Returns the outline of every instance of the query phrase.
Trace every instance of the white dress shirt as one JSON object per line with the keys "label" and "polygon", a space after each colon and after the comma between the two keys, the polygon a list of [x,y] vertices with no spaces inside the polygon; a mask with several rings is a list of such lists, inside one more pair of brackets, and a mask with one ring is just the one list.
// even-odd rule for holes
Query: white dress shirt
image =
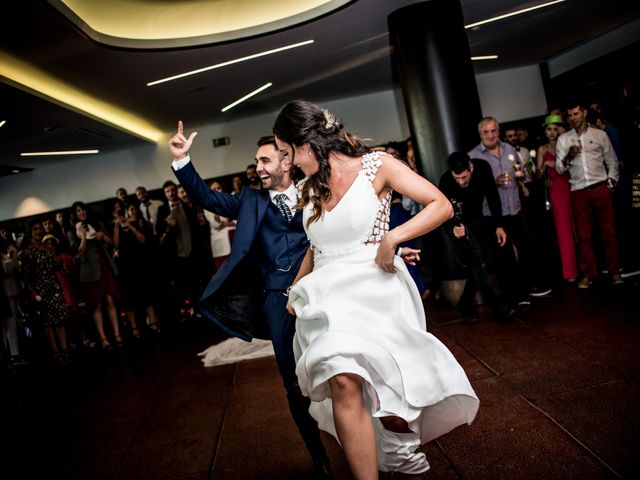
{"label": "white dress shirt", "polygon": [[[578,135],[575,129],[570,130],[559,137],[556,146],[556,170],[561,174],[568,170],[570,175],[571,190],[574,191],[583,189],[611,178],[617,182],[619,177],[618,160],[614,150],[606,133],[599,129],[589,127],[582,135]],[[581,152],[575,156],[570,166],[565,166],[563,161],[569,152],[570,148],[573,144],[581,146]]]}
{"label": "white dress shirt", "polygon": [[298,202],[297,190],[295,186],[292,181],[290,186],[284,191],[280,192],[272,190],[269,190],[269,194],[272,202],[277,205],[275,201],[275,196],[281,193],[285,194],[285,204],[288,206],[294,216],[296,211],[295,206]]}

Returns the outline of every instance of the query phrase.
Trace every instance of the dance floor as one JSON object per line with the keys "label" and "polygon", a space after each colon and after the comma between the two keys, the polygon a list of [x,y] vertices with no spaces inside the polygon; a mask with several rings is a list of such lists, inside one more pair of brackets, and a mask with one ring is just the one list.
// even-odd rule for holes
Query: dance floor
{"label": "dance floor", "polygon": [[[63,369],[41,361],[0,377],[0,426],[5,446],[1,449],[0,476],[4,479],[236,479],[310,479],[310,461],[289,414],[274,360],[269,358],[205,369],[196,354],[224,337],[209,322],[195,319],[185,323],[166,322],[163,334],[147,333],[139,342],[129,338],[124,349],[78,354],[74,365]],[[571,287],[549,298],[536,299],[510,323],[499,323],[487,316],[475,322],[461,322],[451,309],[428,303],[429,329],[448,346],[465,369],[482,403],[476,421],[424,446],[432,468],[426,479],[530,479],[543,480],[636,478],[640,468],[640,339],[639,276],[617,289],[602,287],[583,292]],[[325,436],[335,479],[351,479],[341,450],[332,438]]]}

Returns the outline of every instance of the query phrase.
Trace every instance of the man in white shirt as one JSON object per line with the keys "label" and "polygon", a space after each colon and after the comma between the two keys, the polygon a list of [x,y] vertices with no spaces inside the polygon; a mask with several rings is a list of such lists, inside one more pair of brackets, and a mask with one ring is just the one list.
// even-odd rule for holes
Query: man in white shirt
{"label": "man in white shirt", "polygon": [[592,241],[592,215],[595,211],[603,243],[606,266],[614,285],[622,284],[623,280],[619,272],[618,247],[614,219],[612,192],[616,185],[619,177],[618,160],[608,137],[604,131],[590,127],[587,122],[587,110],[582,103],[574,102],[568,111],[568,121],[573,128],[559,137],[556,146],[556,169],[559,173],[570,172],[571,200],[578,241],[579,268],[583,276],[577,287],[585,289],[598,274]]}

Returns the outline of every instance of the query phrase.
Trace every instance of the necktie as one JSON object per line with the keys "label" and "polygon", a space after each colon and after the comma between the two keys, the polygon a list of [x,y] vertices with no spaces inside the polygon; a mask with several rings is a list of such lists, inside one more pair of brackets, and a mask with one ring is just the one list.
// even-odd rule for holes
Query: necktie
{"label": "necktie", "polygon": [[286,195],[283,193],[278,193],[274,198],[275,204],[283,216],[286,218],[287,222],[290,222],[293,217],[291,210],[285,202]]}
{"label": "necktie", "polygon": [[149,205],[147,204],[145,204],[146,218],[147,221],[150,222],[151,222],[151,218],[149,209]]}

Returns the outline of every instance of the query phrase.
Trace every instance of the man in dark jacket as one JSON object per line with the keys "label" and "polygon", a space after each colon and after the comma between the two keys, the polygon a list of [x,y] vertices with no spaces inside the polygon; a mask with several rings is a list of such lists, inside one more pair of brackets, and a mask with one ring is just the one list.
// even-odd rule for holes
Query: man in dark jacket
{"label": "man in dark jacket", "polygon": [[[440,178],[439,189],[451,200],[456,215],[445,225],[445,230],[454,243],[457,257],[461,264],[467,267],[468,277],[458,304],[458,310],[464,318],[474,319],[472,308],[475,294],[479,290],[485,301],[494,308],[498,306],[500,315],[511,313],[504,307],[499,307],[490,286],[487,265],[496,248],[503,249],[508,238],[502,226],[502,211],[501,202],[491,168],[483,159],[471,159],[465,152],[454,152],[448,158],[449,170]],[[484,213],[487,205],[490,213],[487,217]]]}
{"label": "man in dark jacket", "polygon": [[[314,475],[319,478],[329,478],[328,461],[315,420],[308,413],[309,399],[303,396],[297,382],[292,342],[295,329],[295,319],[286,312],[287,288],[291,285],[309,245],[302,223],[302,211],[295,208],[298,201],[297,191],[291,179],[292,161],[280,156],[273,137],[262,137],[258,142],[256,157],[257,172],[264,188],[260,190],[245,188],[238,194],[232,195],[210,190],[192,165],[188,153],[196,133],[192,133],[188,139],[183,135],[183,124],[179,122],[177,134],[170,140],[169,147],[174,160],[172,166],[174,173],[194,201],[205,209],[231,219],[237,219],[237,228],[229,257],[211,279],[200,300],[201,312],[231,335],[250,341],[252,337],[271,338],[280,372],[283,379],[290,410],[314,462]],[[258,264],[261,275],[248,274],[254,264]]]}

